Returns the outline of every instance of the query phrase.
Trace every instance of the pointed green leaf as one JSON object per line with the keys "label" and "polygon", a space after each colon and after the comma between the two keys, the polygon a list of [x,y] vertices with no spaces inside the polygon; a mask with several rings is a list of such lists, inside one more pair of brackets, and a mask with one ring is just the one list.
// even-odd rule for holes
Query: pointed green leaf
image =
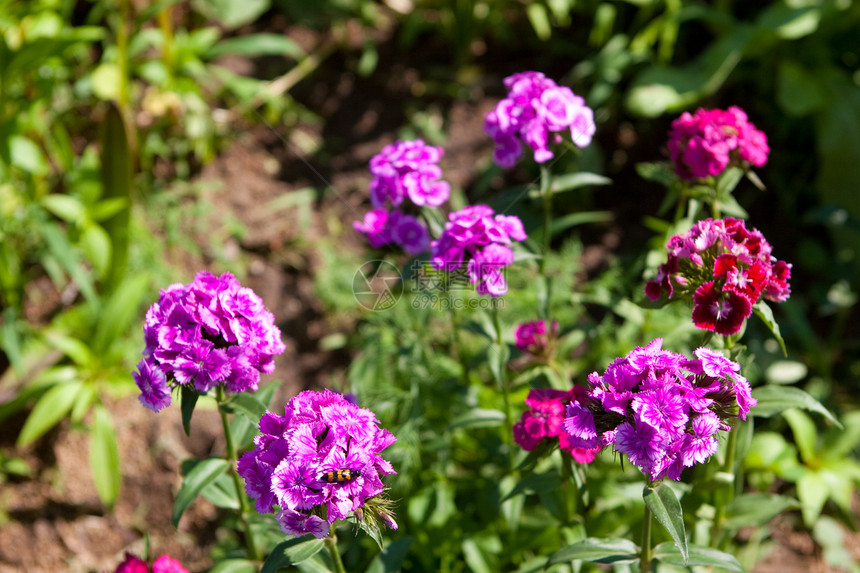
{"label": "pointed green leaf", "polygon": [[667,531],[675,542],[685,562],[688,557],[688,552],[682,508],[673,488],[661,483],[653,487],[646,487],[643,492],[643,499],[654,517]]}
{"label": "pointed green leaf", "polygon": [[214,481],[201,491],[201,495],[217,507],[234,510],[240,509],[240,502],[237,496],[235,484],[230,475],[224,473]]}
{"label": "pointed green leaf", "polygon": [[530,472],[517,482],[510,492],[503,496],[502,502],[520,494],[546,492],[560,487],[562,483],[559,474],[555,471],[542,473]]}
{"label": "pointed green leaf", "polygon": [[208,573],[257,573],[259,563],[245,559],[226,559],[228,560],[219,561],[213,568],[209,569]]}
{"label": "pointed green leaf", "polygon": [[323,548],[324,544],[323,540],[315,538],[309,534],[302,537],[290,539],[279,544],[275,547],[264,563],[260,573],[275,573],[280,569],[285,568],[302,562],[310,558],[319,552]]}
{"label": "pointed green leaf", "polygon": [[726,520],[722,526],[731,532],[747,526],[762,526],[767,524],[777,515],[786,509],[799,507],[799,502],[795,499],[785,496],[763,493],[752,493],[735,497],[726,507]]}
{"label": "pointed green leaf", "polygon": [[175,500],[172,516],[172,520],[174,527],[178,526],[181,517],[184,512],[203,490],[213,482],[229,468],[230,464],[227,460],[219,458],[210,458],[196,463],[185,477]]}
{"label": "pointed green leaf", "polygon": [[701,566],[708,567],[716,567],[741,573],[746,571],[734,556],[708,547],[693,545],[688,546],[689,552],[687,557],[682,556],[675,544],[667,542],[654,547],[654,558],[658,561],[672,565],[683,567]]}
{"label": "pointed green leaf", "polygon": [[227,413],[240,414],[254,421],[259,421],[262,416],[266,413],[267,407],[256,395],[249,393],[238,393],[230,396],[228,400],[218,406],[220,409]]}
{"label": "pointed green leaf", "polygon": [[129,276],[116,285],[101,313],[92,342],[92,348],[97,352],[106,352],[114,342],[127,332],[138,319],[142,319],[142,303],[148,291],[149,283],[149,277],[145,272]]}
{"label": "pointed green leaf", "polygon": [[772,309],[761,299],[753,305],[753,310],[758,317],[763,321],[779,344],[784,356],[788,355],[784,340],[781,335],[779,326],[774,318]]}
{"label": "pointed green leaf", "polygon": [[52,387],[39,398],[21,430],[16,442],[17,447],[27,446],[43,435],[69,413],[83,384],[82,382],[76,380],[71,382],[58,384]]}
{"label": "pointed green leaf", "polygon": [[180,406],[182,417],[182,424],[186,435],[190,436],[190,424],[194,409],[200,394],[189,385],[181,386],[180,395]]}
{"label": "pointed green leaf", "polygon": [[808,393],[796,387],[788,386],[766,385],[753,390],[752,395],[759,403],[750,410],[752,416],[767,418],[791,408],[797,408],[808,411],[817,412],[841,428],[841,424],[830,411]]}
{"label": "pointed green leaf", "polygon": [[104,120],[101,133],[102,152],[101,176],[103,187],[103,199],[120,199],[125,206],[103,221],[102,226],[110,238],[112,247],[110,264],[104,283],[108,291],[118,288],[126,274],[129,245],[129,230],[131,214],[133,165],[129,134],[131,130],[122,113],[115,103],[111,102]]}
{"label": "pointed green leaf", "polygon": [[476,408],[471,410],[467,413],[456,418],[452,422],[449,427],[450,430],[467,428],[490,427],[497,427],[504,423],[506,418],[504,412],[500,411],[501,410]]}
{"label": "pointed green leaf", "polygon": [[293,40],[282,34],[258,33],[239,36],[223,40],[211,47],[206,54],[207,58],[215,58],[225,54],[249,56],[255,57],[257,56],[272,55],[285,56],[297,61],[307,55]]}
{"label": "pointed green leaf", "polygon": [[98,495],[102,502],[109,508],[113,507],[118,497],[121,484],[121,466],[116,436],[111,416],[103,405],[97,405],[93,410],[93,422],[90,440],[90,465]]}
{"label": "pointed green leaf", "polygon": [[808,470],[796,482],[797,493],[801,504],[801,510],[804,523],[807,527],[812,527],[820,515],[825,503],[830,495],[830,487],[822,473],[816,471]]}
{"label": "pointed green leaf", "polygon": [[613,221],[613,213],[606,211],[594,211],[590,212],[582,212],[572,213],[555,219],[552,221],[550,233],[554,236],[565,231],[572,227],[592,223],[605,223]]}
{"label": "pointed green leaf", "polygon": [[489,347],[487,354],[489,365],[495,381],[499,384],[504,384],[506,380],[507,370],[507,363],[510,357],[510,350],[507,345],[493,344]]}
{"label": "pointed green leaf", "polygon": [[588,186],[600,186],[612,184],[612,179],[598,174],[586,172],[575,172],[577,173],[566,174],[553,176],[550,188],[550,193],[555,194],[569,191]]}
{"label": "pointed green leaf", "polygon": [[45,340],[52,346],[60,351],[77,365],[82,367],[86,367],[92,364],[94,358],[89,346],[79,339],[69,336],[60,331],[51,329],[44,332]]}
{"label": "pointed green leaf", "polygon": [[45,209],[60,219],[67,222],[75,224],[81,224],[85,220],[86,214],[86,208],[79,198],[64,194],[50,194],[43,197],[40,202]]}
{"label": "pointed green leaf", "polygon": [[817,429],[812,419],[801,411],[796,409],[788,409],[781,413],[792,429],[794,440],[803,461],[808,464],[814,460],[818,433]]}
{"label": "pointed green leaf", "polygon": [[587,538],[570,545],[550,555],[547,562],[547,567],[560,563],[565,563],[578,560],[601,563],[633,563],[639,559],[639,548],[631,541],[624,539],[617,539]]}

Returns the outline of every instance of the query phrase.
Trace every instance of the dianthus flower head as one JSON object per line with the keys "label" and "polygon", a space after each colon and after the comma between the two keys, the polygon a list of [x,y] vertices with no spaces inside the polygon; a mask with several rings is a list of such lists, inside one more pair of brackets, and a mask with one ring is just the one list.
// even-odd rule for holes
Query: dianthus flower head
{"label": "dianthus flower head", "polygon": [[448,220],[440,237],[430,243],[431,253],[430,261],[434,268],[448,272],[457,271],[468,258],[467,268],[470,282],[476,285],[477,293],[499,296],[508,291],[503,269],[514,261],[513,250],[508,246],[514,241],[521,241],[527,238],[522,223],[518,217],[495,214],[492,208],[484,205],[473,205],[449,214]]}
{"label": "dianthus flower head", "polygon": [[427,251],[429,243],[429,234],[425,225],[415,217],[396,210],[389,211],[381,207],[367,212],[362,221],[353,222],[353,228],[357,231],[366,235],[371,246],[378,248],[390,244],[398,245],[411,255],[416,256]]}
{"label": "dianthus flower head", "polygon": [[673,122],[669,135],[668,148],[677,173],[680,178],[687,180],[719,175],[731,164],[747,167],[751,165],[760,167],[766,163],[769,150],[765,134],[748,121],[746,114],[739,107],[731,106],[728,110],[712,109],[699,109],[693,114],[685,112]]}
{"label": "dianthus flower head", "polygon": [[566,407],[569,403],[574,402],[585,395],[585,388],[581,386],[574,386],[571,390],[565,391],[554,389],[546,389],[534,388],[530,391],[524,403],[530,408],[524,412],[520,420],[513,427],[514,438],[517,444],[527,451],[534,450],[541,441],[546,438],[555,439],[562,451],[567,451],[578,463],[590,463],[594,458],[599,448],[587,448],[576,446],[570,441],[567,433],[562,428]]}
{"label": "dianthus flower head", "polygon": [[370,183],[370,194],[371,204],[376,208],[383,207],[388,200],[395,207],[400,205],[407,197],[414,205],[421,206],[438,207],[447,201],[450,194],[450,186],[448,182],[441,180],[442,172],[438,164],[444,153],[442,148],[428,145],[420,139],[413,141],[398,141],[394,144],[385,146],[380,153],[374,156],[370,162],[370,170],[373,177]]}
{"label": "dianthus flower head", "polygon": [[760,298],[776,302],[786,301],[790,294],[789,284],[791,265],[774,258],[770,244],[757,229],[747,229],[743,220],[728,218],[716,220],[710,219],[698,221],[689,231],[672,237],[667,244],[668,260],[657,268],[656,275],[646,283],[645,294],[656,301],[664,291],[670,299],[677,297],[693,303],[693,322],[697,327],[726,336],[739,332],[745,320],[751,315],[753,306]]}
{"label": "dianthus flower head", "polygon": [[588,377],[589,388],[583,397],[567,405],[562,427],[572,445],[586,448],[609,447],[624,455],[652,481],[666,477],[679,481],[682,469],[705,461],[717,451],[717,431],[731,429],[735,417],[745,421],[750,408],[756,405],[747,381],[739,372],[740,366],[718,352],[705,348],[698,348],[693,359],[663,350],[661,339],[656,339],[644,347],[635,349],[625,357],[614,360],[602,375],[595,372]]}
{"label": "dianthus flower head", "polygon": [[209,272],[202,272],[188,285],[174,284],[161,291],[159,300],[148,309],[143,327],[145,344],[144,355],[133,377],[141,392],[140,402],[155,412],[171,404],[170,386],[184,386],[203,393],[219,385],[231,392],[256,391],[261,373],[271,373],[274,368],[274,356],[286,350],[272,314],[266,310],[262,301],[252,290],[244,287],[229,272],[216,277]]}
{"label": "dianthus flower head", "polygon": [[[189,573],[178,560],[174,559],[168,555],[162,555],[152,563],[152,573]],[[124,561],[118,565],[114,573],[149,573],[149,567],[145,561],[130,553],[126,552]]]}
{"label": "dianthus flower head", "polygon": [[548,362],[554,354],[559,330],[558,321],[553,321],[548,328],[546,319],[520,323],[516,328],[514,333],[516,348],[527,354],[529,358],[541,362]]}
{"label": "dianthus flower head", "polygon": [[275,513],[282,530],[286,535],[299,536],[309,533],[320,539],[329,535],[330,524],[353,515],[358,519],[377,520],[396,526],[384,502],[382,476],[395,473],[390,463],[381,457],[381,452],[395,441],[394,435],[380,427],[373,413],[352,403],[339,393],[327,390],[320,392],[304,391],[287,402],[283,417],[267,412],[261,419],[254,449],[242,455],[237,464],[238,473],[244,479],[246,492],[255,502],[259,513]]}
{"label": "dianthus flower head", "polygon": [[503,80],[509,94],[485,117],[484,131],[495,140],[496,148],[492,158],[503,168],[511,168],[522,153],[522,141],[532,148],[536,162],[543,163],[555,156],[548,145],[562,142],[561,132],[569,131],[574,144],[581,148],[589,144],[596,130],[591,109],[585,105],[583,98],[574,94],[569,88],[560,86],[540,72],[529,71],[512,75]]}

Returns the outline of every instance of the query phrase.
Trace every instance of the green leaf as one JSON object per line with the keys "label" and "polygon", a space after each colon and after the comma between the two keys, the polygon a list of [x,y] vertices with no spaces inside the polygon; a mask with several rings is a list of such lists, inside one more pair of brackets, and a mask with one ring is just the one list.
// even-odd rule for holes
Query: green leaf
{"label": "green leaf", "polygon": [[228,413],[238,413],[258,423],[260,419],[266,412],[268,407],[255,395],[250,393],[237,393],[230,396],[228,400],[218,406],[219,408]]}
{"label": "green leaf", "polygon": [[82,202],[76,197],[64,194],[55,194],[44,195],[40,202],[43,207],[51,213],[64,221],[75,224],[82,224],[86,217],[86,208]]}
{"label": "green leaf", "polygon": [[539,3],[533,2],[527,4],[526,9],[527,16],[530,23],[538,38],[542,41],[546,41],[550,39],[552,29],[549,18],[549,14],[545,6]]}
{"label": "green leaf", "polygon": [[787,2],[773,2],[759,14],[756,24],[760,27],[774,32],[779,38],[793,40],[815,33],[821,18],[821,8],[813,5],[793,7]]}
{"label": "green leaf", "polygon": [[129,200],[125,197],[113,197],[106,199],[100,200],[93,205],[90,211],[90,216],[93,221],[100,222],[110,218],[119,213],[124,209],[129,208]]}
{"label": "green leaf", "polygon": [[182,424],[186,435],[190,436],[190,425],[195,405],[200,395],[191,385],[182,385],[180,392],[180,396],[182,420]]}
{"label": "green leaf", "polygon": [[496,382],[500,385],[505,384],[507,369],[507,363],[510,357],[510,350],[508,346],[504,344],[497,344],[493,343],[488,349],[487,354],[490,369]]}
{"label": "green leaf", "polygon": [[82,341],[57,330],[52,329],[44,331],[44,338],[51,346],[59,350],[77,365],[83,367],[89,366],[93,363],[94,355],[89,346]]}
{"label": "green leaf", "polygon": [[109,237],[112,245],[110,265],[103,282],[108,292],[117,289],[126,276],[129,246],[129,229],[131,217],[133,164],[129,134],[133,132],[117,105],[111,102],[101,128],[102,153],[100,174],[103,187],[103,202],[110,200],[120,200],[125,206],[103,220],[102,225]]}
{"label": "green leaf", "polygon": [[60,231],[59,227],[52,223],[39,224],[39,231],[47,244],[49,252],[56,261],[68,274],[75,282],[87,301],[97,307],[99,299],[89,275],[81,264],[80,259],[69,243],[66,234]]}
{"label": "green leaf", "polygon": [[517,482],[510,492],[503,496],[502,502],[520,494],[531,493],[538,493],[547,492],[559,488],[562,483],[558,473],[553,471],[542,473],[529,473]]}
{"label": "green leaf", "polygon": [[141,304],[149,286],[149,278],[145,272],[128,276],[117,285],[101,312],[91,344],[95,352],[106,352],[114,342],[122,337],[131,327],[134,322],[141,317]]}
{"label": "green leaf", "polygon": [[716,567],[741,573],[746,571],[734,556],[709,547],[689,545],[689,553],[686,557],[681,554],[675,544],[667,542],[660,544],[654,548],[654,558],[658,561],[672,565],[684,567],[702,566],[707,567]]}
{"label": "green leaf", "polygon": [[230,463],[226,460],[219,458],[211,458],[197,462],[185,477],[175,500],[172,516],[173,527],[177,527],[183,513],[204,489],[213,482],[230,467]]}
{"label": "green leaf", "polygon": [[796,409],[789,409],[782,412],[783,417],[784,417],[793,431],[794,441],[803,460],[806,464],[810,464],[815,458],[815,448],[818,432],[812,419],[801,411]]}
{"label": "green leaf", "polygon": [[98,495],[101,500],[108,508],[112,508],[118,497],[122,481],[121,466],[116,436],[111,416],[107,410],[101,405],[97,405],[93,410],[93,422],[90,440],[90,465]]}
{"label": "green leaf", "polygon": [[661,482],[657,486],[644,488],[643,497],[646,505],[656,519],[667,531],[673,539],[686,563],[688,556],[688,550],[682,508],[674,490]]}
{"label": "green leaf", "polygon": [[71,382],[58,384],[52,387],[39,398],[21,430],[16,442],[17,447],[26,447],[40,437],[55,425],[68,414],[75,402],[78,393],[84,384],[80,381],[76,380]]}
{"label": "green leaf", "polygon": [[595,211],[591,212],[583,212],[571,213],[553,220],[551,226],[551,232],[553,236],[567,230],[572,227],[592,223],[605,223],[613,221],[613,213],[606,211]]}
{"label": "green leaf", "polygon": [[20,328],[17,308],[13,306],[9,306],[3,310],[2,317],[2,323],[0,323],[0,347],[4,352],[19,378],[24,376],[24,363],[23,356],[21,352],[21,345]]}
{"label": "green leaf", "polygon": [[50,167],[46,158],[40,147],[33,141],[21,135],[16,134],[9,137],[9,143],[10,158],[12,165],[29,173],[41,177],[47,176],[50,171]]}
{"label": "green leaf", "polygon": [[490,565],[486,557],[477,543],[473,538],[468,538],[462,541],[462,549],[465,561],[468,566],[469,570],[475,573],[492,573],[494,570]]}
{"label": "green leaf", "polygon": [[109,269],[112,249],[110,238],[104,229],[98,224],[93,223],[86,226],[81,235],[80,242],[80,246],[99,277],[104,277]]}
{"label": "green leaf", "polygon": [[237,496],[235,484],[231,476],[226,473],[221,475],[213,482],[201,491],[201,495],[217,507],[234,510],[240,509],[240,502]]}
{"label": "green leaf", "polygon": [[99,99],[107,101],[118,101],[120,97],[121,86],[124,80],[122,76],[122,70],[118,64],[110,62],[103,62],[96,67],[91,75],[91,83],[93,92]]}
{"label": "green leaf", "polygon": [[636,164],[636,170],[639,176],[646,180],[655,182],[663,185],[669,187],[678,181],[678,177],[675,172],[671,164],[667,162],[655,162],[651,163],[640,163]]}
{"label": "green leaf", "polygon": [[830,411],[808,393],[796,387],[788,386],[766,385],[753,390],[752,395],[759,403],[750,410],[752,416],[767,418],[791,408],[797,408],[808,411],[817,412],[841,428],[841,424]]}
{"label": "green leaf", "polygon": [[260,33],[239,36],[220,41],[206,52],[207,59],[215,58],[226,54],[247,56],[251,57],[268,55],[285,56],[297,61],[303,58],[306,54],[294,41],[285,35],[265,33]]}
{"label": "green leaf", "polygon": [[548,558],[547,567],[561,563],[566,563],[576,560],[601,563],[633,563],[639,559],[639,548],[632,541],[621,539],[586,538],[551,554]]}
{"label": "green leaf", "polygon": [[488,409],[474,408],[467,413],[454,419],[449,426],[449,430],[460,429],[486,427],[497,427],[504,423],[506,418],[503,411],[492,409]]}
{"label": "green leaf", "polygon": [[279,544],[274,548],[264,563],[260,573],[274,573],[281,569],[300,563],[310,558],[319,552],[324,547],[324,540],[315,538],[309,534],[302,537],[290,539]]}
{"label": "green leaf", "polygon": [[[557,194],[588,186],[597,186],[610,185],[613,183],[612,179],[598,174],[586,172],[575,172],[577,173],[566,174],[553,176],[551,180],[550,193]],[[540,190],[534,190],[531,195],[539,195]]]}
{"label": "green leaf", "polygon": [[726,520],[723,524],[724,528],[730,531],[734,531],[747,526],[762,526],[767,524],[776,516],[787,509],[800,507],[798,501],[790,497],[773,494],[761,493],[743,494],[735,498],[726,506]]}
{"label": "green leaf", "polygon": [[397,540],[390,544],[376,555],[364,573],[396,573],[401,571],[403,562],[413,542],[413,538],[409,537],[404,537]]}
{"label": "green leaf", "polygon": [[271,7],[271,0],[192,0],[191,4],[193,8],[207,18],[218,22],[228,29],[233,29],[254,21]]}
{"label": "green leaf", "polygon": [[772,309],[761,299],[753,305],[753,310],[758,317],[762,320],[769,329],[779,344],[784,356],[788,355],[784,340],[781,335],[779,327],[773,315]]}
{"label": "green leaf", "polygon": [[796,484],[797,492],[801,505],[801,511],[804,524],[808,527],[812,527],[820,515],[826,501],[830,495],[831,489],[825,478],[820,472],[808,470],[798,479]]}
{"label": "green leaf", "polygon": [[208,573],[256,573],[258,569],[258,564],[256,561],[252,561],[245,559],[229,559],[220,561],[212,568],[208,570]]}

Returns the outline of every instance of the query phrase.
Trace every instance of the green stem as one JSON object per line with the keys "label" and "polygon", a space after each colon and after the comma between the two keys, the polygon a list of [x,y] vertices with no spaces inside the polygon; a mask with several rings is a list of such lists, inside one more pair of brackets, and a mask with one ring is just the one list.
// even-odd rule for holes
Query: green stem
{"label": "green stem", "polygon": [[460,315],[454,304],[449,285],[445,286],[445,295],[447,299],[449,309],[452,323],[452,328],[453,344],[457,359],[461,367],[461,381],[465,384],[469,384],[469,374],[468,361],[463,353],[461,336],[460,335]]}
{"label": "green stem", "polygon": [[250,524],[247,519],[249,511],[249,505],[245,496],[241,480],[236,467],[237,456],[226,412],[219,406],[226,400],[222,387],[218,386],[216,390],[216,399],[219,405],[218,409],[225,437],[226,458],[230,465],[230,472],[236,491],[240,506],[238,517],[244,531],[247,554],[250,559],[258,561],[261,559]]}
{"label": "green stem", "polygon": [[335,573],[347,573],[337,548],[337,541],[335,533],[333,532],[323,540],[329,552],[334,568]]}
{"label": "green stem", "polygon": [[651,539],[651,529],[652,515],[650,510],[646,504],[645,509],[642,534],[640,554],[640,573],[648,573],[651,569],[652,554]]}
{"label": "green stem", "polygon": [[[513,420],[512,416],[509,385],[506,374],[506,365],[502,364],[499,369],[499,374],[500,378],[499,383],[502,390],[504,403],[506,427],[505,436],[505,441],[508,451],[508,470],[512,472],[514,467],[513,452]],[[499,316],[498,307],[493,306],[492,312],[496,334],[496,342],[499,347],[503,345],[501,325]]]}

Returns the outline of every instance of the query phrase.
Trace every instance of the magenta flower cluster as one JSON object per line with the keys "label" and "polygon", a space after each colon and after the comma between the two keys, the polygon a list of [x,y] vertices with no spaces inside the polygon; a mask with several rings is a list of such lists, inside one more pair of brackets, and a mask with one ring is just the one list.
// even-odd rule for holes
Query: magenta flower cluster
{"label": "magenta flower cluster", "polygon": [[228,272],[216,277],[208,272],[200,272],[189,285],[175,284],[161,290],[159,300],[148,309],[143,327],[145,343],[144,356],[132,376],[141,391],[140,400],[144,406],[156,412],[171,404],[170,386],[179,385],[204,393],[219,385],[232,392],[256,391],[261,373],[271,373],[274,369],[274,357],[285,350],[279,330],[274,324],[274,316],[266,310],[261,299],[249,288],[242,287],[236,278]]}
{"label": "magenta flower cluster", "polygon": [[[444,153],[442,148],[428,145],[422,140],[409,141],[398,141],[392,145],[386,145],[370,162],[370,170],[373,177],[370,183],[370,198],[373,209],[366,214],[362,220],[352,223],[355,230],[366,235],[372,246],[379,247],[389,244],[397,244],[413,256],[426,252],[429,241],[428,229],[414,216],[406,213],[401,207],[406,199],[414,206],[439,207],[448,200],[450,193],[450,183],[441,179],[442,173],[438,164]],[[395,208],[390,211],[386,206],[389,202]]]}
{"label": "magenta flower cluster", "polygon": [[475,205],[450,213],[441,236],[431,243],[431,263],[435,269],[450,272],[457,271],[468,257],[467,269],[470,282],[476,285],[476,291],[482,295],[500,296],[507,292],[507,284],[504,274],[504,267],[512,263],[514,259],[513,251],[509,245],[514,241],[521,241],[527,238],[522,222],[518,217],[495,214],[492,208],[484,205]]}
{"label": "magenta flower cluster", "polygon": [[709,219],[699,221],[686,233],[673,236],[667,244],[668,260],[658,267],[656,276],[645,284],[645,293],[654,301],[665,291],[670,299],[676,295],[693,300],[693,322],[697,327],[726,336],[738,333],[745,320],[751,315],[753,305],[761,298],[777,302],[786,301],[790,295],[791,264],[776,259],[772,254],[772,247],[757,229],[747,229],[743,220],[728,218],[715,220]]}
{"label": "magenta flower cluster", "polygon": [[396,529],[392,515],[383,506],[375,505],[376,513],[369,516],[367,505],[385,489],[380,477],[395,473],[390,463],[381,457],[381,452],[395,441],[395,436],[380,427],[372,411],[357,406],[337,392],[325,390],[321,392],[305,391],[292,398],[286,406],[284,417],[267,412],[261,419],[254,449],[242,455],[238,462],[238,473],[243,477],[247,494],[256,501],[256,509],[261,513],[272,513],[277,508],[276,518],[285,534],[299,537],[309,532],[319,539],[328,536],[331,524],[352,514],[359,519],[373,517]]}
{"label": "magenta flower cluster", "polygon": [[766,136],[749,121],[746,114],[740,108],[733,106],[727,110],[713,109],[698,109],[693,116],[687,111],[673,122],[669,134],[668,148],[678,176],[686,180],[720,175],[730,163],[746,168],[749,164],[760,168],[766,163],[769,151]]}
{"label": "magenta flower cluster", "polygon": [[581,148],[589,144],[596,130],[591,109],[585,105],[583,98],[574,94],[568,87],[560,86],[540,72],[529,71],[515,74],[504,79],[508,93],[485,118],[484,131],[494,139],[496,147],[492,157],[500,167],[511,168],[523,153],[523,141],[533,150],[535,162],[544,163],[555,156],[548,146],[562,142],[561,132],[569,131],[574,144]]}
{"label": "magenta flower cluster", "polygon": [[595,372],[588,376],[590,388],[585,398],[572,402],[568,405],[563,426],[574,446],[588,448],[612,446],[616,451],[627,456],[652,481],[664,478],[679,480],[683,469],[705,461],[717,451],[717,431],[731,429],[730,419],[737,417],[745,421],[750,408],[756,405],[747,381],[739,372],[740,366],[717,352],[706,348],[696,349],[694,360],[662,349],[662,339],[656,339],[645,347],[636,348],[625,357],[614,360],[602,375]]}
{"label": "magenta flower cluster", "polygon": [[556,439],[560,449],[568,453],[579,463],[591,463],[600,448],[596,447],[591,448],[579,447],[572,442],[569,435],[562,428],[566,408],[568,404],[583,398],[586,392],[585,388],[581,386],[575,386],[568,391],[532,388],[524,402],[530,408],[523,413],[520,420],[513,427],[514,441],[526,451],[534,450],[543,439]]}
{"label": "magenta flower cluster", "polygon": [[[130,553],[126,552],[124,560],[117,566],[114,573],[150,573],[150,569],[148,565],[145,561]],[[180,562],[167,555],[162,555],[153,562],[152,566],[151,573],[189,573],[187,569],[183,567]]]}

